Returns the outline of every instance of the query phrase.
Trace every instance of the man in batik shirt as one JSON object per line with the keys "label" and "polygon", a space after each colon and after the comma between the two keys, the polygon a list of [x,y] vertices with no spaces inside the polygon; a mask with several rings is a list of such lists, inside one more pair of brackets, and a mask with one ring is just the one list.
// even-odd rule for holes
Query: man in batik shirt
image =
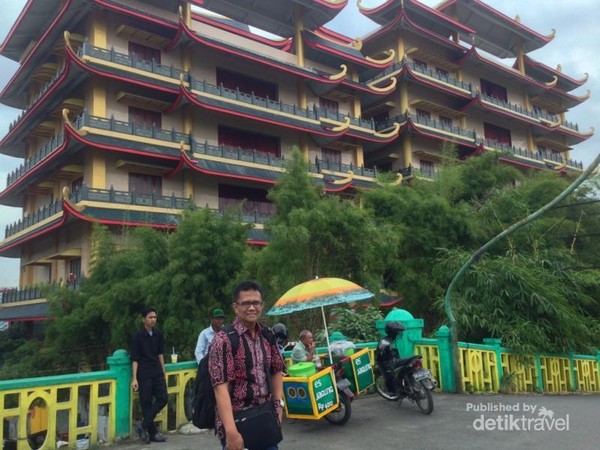
{"label": "man in batik shirt", "polygon": [[[234,422],[233,413],[268,401],[274,402],[280,423],[282,418],[283,404],[283,375],[284,363],[276,344],[271,345],[262,332],[262,327],[258,322],[262,312],[263,304],[261,289],[257,282],[248,280],[240,283],[234,290],[234,301],[233,306],[236,317],[231,327],[239,334],[239,345],[236,354],[232,354],[231,341],[226,332],[220,331],[215,337],[209,351],[209,370],[215,392],[217,406],[216,423],[216,432],[225,450],[244,450],[244,441]],[[269,369],[271,380],[271,389],[270,393],[268,378],[265,368]],[[276,450],[278,446],[273,446],[266,450]]]}

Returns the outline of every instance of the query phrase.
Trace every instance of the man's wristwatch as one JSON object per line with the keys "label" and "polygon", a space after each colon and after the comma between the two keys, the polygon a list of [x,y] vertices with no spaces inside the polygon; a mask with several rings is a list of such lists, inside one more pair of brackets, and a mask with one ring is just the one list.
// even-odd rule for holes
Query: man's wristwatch
{"label": "man's wristwatch", "polygon": [[274,400],[275,405],[278,407],[279,407],[283,408],[284,406],[284,400],[282,399],[278,399],[280,400]]}

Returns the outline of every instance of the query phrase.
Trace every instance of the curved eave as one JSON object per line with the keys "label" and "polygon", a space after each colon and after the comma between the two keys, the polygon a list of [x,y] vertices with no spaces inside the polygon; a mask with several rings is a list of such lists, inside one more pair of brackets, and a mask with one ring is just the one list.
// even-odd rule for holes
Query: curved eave
{"label": "curved eave", "polygon": [[316,29],[331,21],[347,4],[348,0],[279,0],[275,2],[271,0],[253,0],[251,7],[245,7],[236,0],[189,0],[190,3],[239,22],[253,26],[281,37],[294,37],[294,11],[296,6],[303,6],[303,22],[306,29]]}
{"label": "curved eave", "polygon": [[82,60],[78,56],[68,44],[66,48],[67,59],[71,61],[88,74],[97,75],[105,78],[112,79],[135,85],[149,88],[176,95],[178,92],[178,80],[173,79],[173,83],[164,83],[153,77],[150,73],[146,74],[139,70],[134,74],[117,65],[113,68],[107,66],[99,62],[94,62],[93,58],[84,56]]}
{"label": "curved eave", "polygon": [[186,37],[193,42],[209,48],[228,53],[228,54],[265,65],[313,82],[322,84],[335,85],[341,81],[328,78],[298,67],[294,67],[290,65],[284,64],[279,61],[268,58],[263,55],[253,54],[235,47],[199,34],[192,30],[181,20],[180,23],[180,28],[182,31],[182,38]]}
{"label": "curved eave", "polygon": [[473,34],[476,32],[469,27],[434,9],[418,1],[410,0],[403,0],[402,4],[395,0],[387,0],[382,4],[376,7],[368,8],[362,5],[361,0],[357,0],[357,4],[359,12],[380,25],[384,25],[388,23],[398,16],[398,9],[400,9],[400,15],[406,11],[413,12],[418,12],[422,15],[441,24],[445,30],[451,33],[457,31],[468,34]]}
{"label": "curved eave", "polygon": [[[582,79],[577,80],[564,74],[559,70],[550,68],[550,67],[540,62],[533,60],[530,56],[525,56],[524,60],[526,67],[526,73],[530,76],[542,82],[551,82],[555,76],[558,79],[557,88],[566,92],[572,91],[586,83],[588,79],[588,73]],[[517,63],[516,61],[512,68],[517,68]]]}
{"label": "curved eave", "polygon": [[158,25],[175,32],[177,31],[177,21],[172,21],[166,20],[155,15],[149,14],[133,9],[128,8],[125,6],[112,2],[108,2],[104,0],[93,0],[94,3],[101,6],[106,9],[124,14],[147,23],[148,22]]}
{"label": "curved eave", "polygon": [[325,136],[332,138],[338,138],[347,133],[347,127],[340,132],[329,131],[323,128],[320,123],[312,123],[304,122],[299,119],[291,118],[291,122],[286,122],[275,113],[268,110],[256,109],[251,108],[242,103],[238,103],[234,105],[224,99],[218,98],[212,99],[208,97],[191,93],[182,85],[180,99],[184,99],[198,107],[207,110],[236,116],[272,125],[280,126],[297,131],[313,134]]}
{"label": "curved eave", "polygon": [[[95,129],[91,127],[83,127],[86,133],[82,133],[71,125],[71,123],[67,123],[64,128],[68,138],[86,146],[103,150],[138,156],[142,156],[146,158],[157,159],[168,161],[179,161],[179,151],[173,149],[165,146],[160,149],[160,145],[155,145],[143,144],[144,148],[136,148],[131,145],[135,144],[135,136],[130,140],[113,137],[108,138],[100,133],[94,133]],[[148,150],[149,146],[152,149]]]}
{"label": "curved eave", "polygon": [[35,224],[31,226],[29,231],[23,233],[17,237],[11,236],[2,243],[0,243],[0,256],[7,257],[16,257],[20,256],[20,247],[24,244],[29,242],[38,237],[43,236],[63,226],[67,221],[69,217],[65,212],[65,205],[63,201],[63,209],[62,213],[50,221],[42,224]]}
{"label": "curved eave", "polygon": [[[149,213],[145,211],[135,211],[125,208],[121,209],[84,206],[83,208],[79,208],[69,202],[64,202],[63,210],[75,218],[85,222],[96,223],[109,226],[121,226],[146,227],[172,230],[176,228],[180,217],[180,212],[171,212],[159,213],[157,212]],[[152,217],[151,213],[157,216],[164,216],[164,223],[153,222],[148,220]],[[134,220],[130,219],[134,216]],[[135,220],[136,216],[139,220]]]}
{"label": "curved eave", "polygon": [[223,20],[219,20],[216,18],[210,17],[196,13],[192,13],[192,18],[197,21],[226,31],[246,38],[265,45],[281,50],[285,52],[289,52],[293,46],[293,38],[287,38],[278,40],[270,39],[235,26],[230,24]]}
{"label": "curved eave", "polygon": [[23,116],[19,118],[15,125],[9,131],[0,142],[1,153],[13,156],[19,156],[18,150],[9,147],[15,143],[19,136],[21,136],[25,126],[31,127],[36,124],[32,119],[49,98],[53,98],[55,93],[63,86],[66,84],[66,80],[69,80],[72,69],[71,65],[67,62],[60,76],[55,80],[53,84],[40,98],[36,100],[35,104],[31,106]]}
{"label": "curved eave", "polygon": [[[500,58],[513,57],[517,55],[516,49],[517,41],[520,41],[523,51],[527,53],[543,47],[553,39],[554,35],[545,36],[523,25],[519,22],[503,14],[479,0],[448,0],[435,8],[441,12],[451,15],[456,11],[456,16],[460,22],[476,31],[475,37],[476,45]],[[498,42],[498,36],[505,36],[505,42]]]}
{"label": "curved eave", "polygon": [[311,32],[305,31],[302,34],[302,39],[306,45],[305,50],[310,59],[332,65],[332,58],[335,58],[336,64],[345,64],[352,63],[367,68],[382,70],[393,64],[393,57],[383,62],[379,62],[372,59],[368,59],[357,50],[346,45],[328,41]]}
{"label": "curved eave", "polygon": [[9,186],[6,187],[0,194],[0,204],[8,206],[22,206],[22,201],[20,197],[22,191],[30,184],[32,179],[36,180],[38,174],[44,170],[55,161],[57,161],[62,153],[69,148],[70,140],[68,136],[66,136],[62,144],[48,155],[20,178]]}
{"label": "curved eave", "polygon": [[533,126],[542,130],[548,131],[555,128],[545,125],[537,119],[519,114],[496,105],[491,104],[483,100],[478,93],[469,103],[468,103],[461,108],[461,110],[466,111],[473,109],[478,109],[482,111],[488,112],[494,116],[501,116],[510,120],[517,120],[525,124]]}
{"label": "curved eave", "polygon": [[[276,184],[277,180],[285,171],[270,169],[253,164],[234,164],[219,158],[196,158],[182,151],[182,160],[187,167],[201,174],[223,178],[227,178],[259,183],[268,185],[272,185]],[[326,182],[323,176],[317,177],[311,176],[311,180],[318,185],[320,185],[328,192],[339,192],[360,187],[370,186],[371,182],[364,180],[352,180],[348,182],[340,184],[334,184],[344,179],[344,176],[330,175],[331,182]]]}
{"label": "curved eave", "polygon": [[409,118],[401,128],[400,134],[407,132],[411,132],[421,136],[431,138],[442,141],[448,141],[456,144],[462,147],[473,148],[473,149],[477,148],[477,144],[472,140],[466,137],[462,138],[456,135],[444,134],[437,132],[433,129],[421,124],[416,123],[412,118]]}
{"label": "curved eave", "polygon": [[[56,30],[58,24],[63,18],[69,9],[72,0],[67,0],[64,4],[60,11],[34,47],[29,53],[25,59],[21,62],[19,67],[8,82],[0,94],[0,101],[11,106],[16,106],[13,101],[23,101],[20,99],[14,100],[15,95],[24,92],[24,87],[28,85],[27,79],[33,69],[31,62],[37,55],[40,50],[49,44],[48,36]],[[29,0],[21,15],[15,24],[16,27],[23,18],[23,14],[27,15],[29,10],[34,7],[34,3],[39,4],[46,0]],[[0,54],[9,57],[5,52],[5,47],[9,41],[10,33],[0,49]],[[23,48],[18,54],[15,61],[19,61]],[[14,25],[11,31],[14,32]],[[5,98],[9,102],[4,102]]]}
{"label": "curved eave", "polygon": [[458,44],[453,41],[443,37],[416,23],[415,24],[403,9],[395,18],[370,34],[365,38],[365,42],[370,42],[382,36],[387,36],[392,31],[400,29],[401,30],[408,30],[434,40],[441,45],[457,52],[457,55],[462,55],[465,51],[464,47]]}
{"label": "curved eave", "polygon": [[467,99],[471,99],[472,97],[471,93],[459,88],[453,89],[450,87],[445,85],[441,82],[438,82],[431,80],[425,75],[413,70],[406,62],[400,71],[395,75],[399,80],[404,79],[411,79],[421,84],[449,94]]}

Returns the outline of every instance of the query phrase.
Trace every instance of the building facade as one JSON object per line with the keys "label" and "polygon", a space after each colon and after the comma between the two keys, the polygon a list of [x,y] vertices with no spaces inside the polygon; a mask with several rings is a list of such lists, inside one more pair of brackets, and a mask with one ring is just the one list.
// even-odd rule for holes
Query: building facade
{"label": "building facade", "polygon": [[136,226],[175,229],[182,210],[192,204],[217,211],[244,202],[243,220],[255,224],[248,243],[265,245],[262,224],[275,212],[266,195],[284,169],[284,162],[297,147],[309,163],[310,176],[328,192],[352,194],[357,188],[374,186],[377,170],[397,173],[397,182],[414,177],[434,177],[440,166],[442,142],[453,142],[463,158],[490,151],[502,152],[502,160],[527,170],[582,171],[582,165],[569,157],[572,147],[591,136],[566,120],[565,112],[588,99],[569,93],[584,83],[527,56],[552,40],[476,0],[446,0],[434,10],[415,0],[389,0],[372,9],[359,6],[361,12],[379,26],[363,38],[344,36],[325,27],[348,3],[341,0],[29,0],[0,48],[0,54],[21,64],[0,95],[1,103],[23,110],[0,142],[1,153],[23,159],[23,164],[7,176],[7,185],[0,193],[0,204],[23,207],[23,218],[6,229],[0,255],[21,259],[20,287],[0,307],[0,320],[36,320],[48,313],[38,291],[25,288],[50,281],[73,287],[88,270],[93,252],[91,229],[93,222],[110,226],[117,240],[124,227]]}

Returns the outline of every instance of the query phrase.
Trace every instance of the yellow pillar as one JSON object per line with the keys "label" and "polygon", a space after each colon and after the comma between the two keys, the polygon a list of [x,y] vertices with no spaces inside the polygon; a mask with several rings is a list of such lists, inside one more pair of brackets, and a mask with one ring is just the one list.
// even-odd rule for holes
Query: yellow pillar
{"label": "yellow pillar", "polygon": [[467,127],[467,120],[466,116],[461,116],[459,120],[459,127],[462,129],[466,129]]}
{"label": "yellow pillar", "polygon": [[363,145],[364,144],[360,143],[356,145],[355,156],[356,166],[359,167],[364,166],[364,150]]}
{"label": "yellow pillar", "polygon": [[306,162],[309,162],[309,148],[306,134],[301,134],[300,137],[300,150]]}
{"label": "yellow pillar", "polygon": [[184,72],[191,72],[192,66],[192,47],[183,47],[182,54],[182,67]]}
{"label": "yellow pillar", "polygon": [[106,100],[107,96],[106,89],[106,85],[104,80],[100,78],[94,78],[91,82],[89,94],[89,111],[92,116],[107,118],[107,109]]}
{"label": "yellow pillar", "polygon": [[523,94],[523,104],[525,109],[529,111],[532,110],[531,102],[530,101],[529,94],[526,89],[524,89]]}
{"label": "yellow pillar", "polygon": [[183,15],[184,23],[185,23],[187,27],[191,27],[192,19],[191,8],[191,4],[190,4],[186,2],[182,4],[183,11]]}
{"label": "yellow pillar", "polygon": [[302,37],[302,32],[304,28],[303,23],[303,10],[301,5],[295,4],[294,8],[295,30],[295,41],[297,61],[300,67],[304,67],[305,63],[304,47]]}
{"label": "yellow pillar", "polygon": [[307,108],[307,98],[306,87],[303,80],[299,79],[297,83],[298,108],[305,109]]}
{"label": "yellow pillar", "polygon": [[412,165],[412,141],[411,136],[410,134],[407,134],[403,135],[403,154],[404,166],[407,167],[411,165]]}
{"label": "yellow pillar", "polygon": [[93,12],[91,23],[90,25],[89,42],[92,46],[101,47],[99,48],[107,49],[107,27],[105,13],[102,11],[97,10]]}
{"label": "yellow pillar", "polygon": [[516,51],[517,55],[516,59],[517,63],[517,68],[520,73],[524,75],[526,74],[525,67],[524,59],[524,55],[525,55],[522,47],[522,43],[520,38],[517,38],[516,45]]}
{"label": "yellow pillar", "polygon": [[359,98],[357,97],[355,97],[352,101],[352,113],[354,117],[360,117],[362,112],[361,109],[361,103]]}
{"label": "yellow pillar", "polygon": [[408,84],[406,81],[402,81],[400,87],[400,112],[401,114],[409,111],[408,90]]}
{"label": "yellow pillar", "polygon": [[397,59],[398,61],[402,61],[406,54],[405,43],[404,39],[402,35],[398,34],[397,36],[396,47]]}
{"label": "yellow pillar", "polygon": [[186,105],[183,109],[182,119],[183,125],[183,133],[188,134],[192,134],[193,132],[193,111],[191,107]]}
{"label": "yellow pillar", "polygon": [[89,159],[89,176],[87,180],[88,184],[88,187],[98,189],[106,189],[106,160],[105,153],[99,150],[93,150]]}
{"label": "yellow pillar", "polygon": [[183,172],[184,182],[184,198],[191,198],[195,203],[195,192],[193,171],[189,170]]}
{"label": "yellow pillar", "polygon": [[527,131],[527,144],[528,150],[529,152],[536,153],[537,150],[535,144],[532,131],[533,130],[529,129]]}

